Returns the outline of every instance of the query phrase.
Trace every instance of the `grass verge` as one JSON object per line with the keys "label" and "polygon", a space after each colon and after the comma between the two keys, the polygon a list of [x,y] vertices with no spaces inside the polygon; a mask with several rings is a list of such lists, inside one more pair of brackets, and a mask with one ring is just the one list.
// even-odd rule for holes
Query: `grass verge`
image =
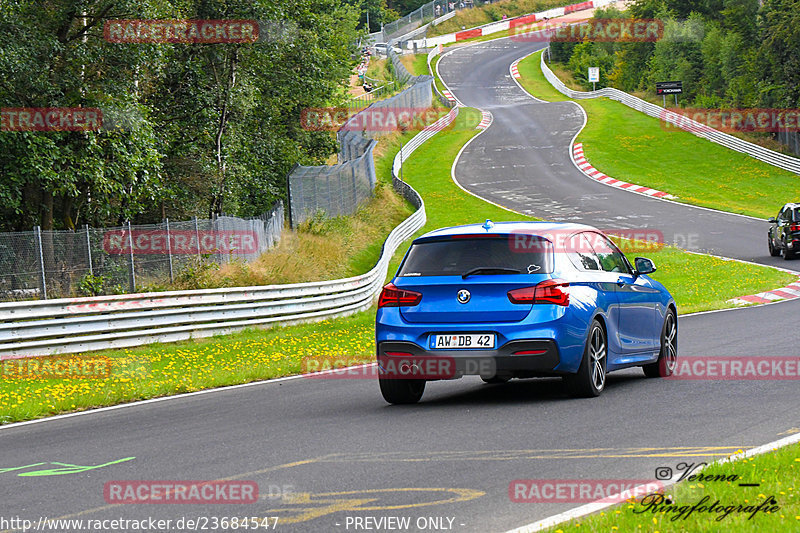
{"label": "grass verge", "polygon": [[378,80],[384,83],[388,83],[394,80],[392,73],[389,66],[390,62],[386,59],[380,59],[375,56],[372,56],[366,72],[366,77],[374,80]]}
{"label": "grass verge", "polygon": [[400,60],[401,62],[411,74],[415,76],[428,74],[427,59],[427,54],[405,54],[400,56]]}
{"label": "grass verge", "polygon": [[[679,202],[764,218],[775,215],[784,202],[800,197],[800,180],[797,175],[777,168],[684,131],[666,127],[665,123],[606,98],[580,101],[588,116],[587,125],[576,140],[583,143],[584,153],[593,166],[602,172],[615,178],[664,191],[677,196]],[[520,62],[521,84],[534,96],[547,100],[569,100],[550,86],[539,68],[540,53],[536,53]]]}
{"label": "grass verge", "polygon": [[0,424],[33,419],[60,413],[110,405],[301,373],[304,358],[321,356],[366,361],[374,358],[374,313],[364,312],[353,316],[316,323],[262,330],[252,330],[196,341],[149,345],[132,349],[93,352],[88,358],[109,357],[110,376],[92,379],[9,379],[10,370],[6,368],[0,380]]}
{"label": "grass verge", "polygon": [[[702,471],[702,476],[711,476],[712,481],[685,480],[665,491],[673,503],[669,506],[656,495],[639,501],[631,500],[598,513],[547,529],[549,533],[651,532],[668,533],[681,533],[686,532],[709,533],[721,531],[742,532],[779,532],[800,531],[800,445],[796,444],[761,455],[722,464],[713,464]],[[770,498],[777,502],[763,506],[771,511],[752,513],[752,509]],[[724,509],[716,511],[701,511],[700,506],[711,507],[715,502]],[[740,483],[758,483],[757,487],[741,487]],[[737,506],[750,507],[749,511],[740,512]],[[688,512],[696,505],[695,511]],[[723,477],[725,481],[715,481]]]}
{"label": "grass verge", "polygon": [[434,82],[439,92],[443,94],[443,92],[446,88],[444,84],[438,74],[436,69],[438,63],[441,58],[441,54],[434,57],[431,61],[430,71],[432,71],[434,78]]}
{"label": "grass verge", "polygon": [[[372,361],[374,357],[374,309],[351,316],[310,324],[246,331],[226,336],[178,343],[149,345],[127,350],[113,350],[92,353],[91,357],[110,357],[111,376],[103,378],[78,380],[50,379],[8,379],[0,376],[0,423],[7,423],[96,407],[300,373],[306,357],[331,357],[347,364]],[[487,203],[460,190],[449,176],[452,163],[461,147],[475,135],[480,113],[475,110],[462,110],[459,120],[453,127],[438,134],[413,154],[404,165],[404,176],[425,200],[428,221],[424,230],[490,219],[500,221],[532,219]],[[732,263],[669,249],[649,254],[660,267],[655,276],[669,287],[677,301],[681,312],[725,306],[725,298],[757,292],[766,285],[773,288],[781,285],[774,278],[772,269]],[[379,180],[385,183],[390,179],[390,163],[402,142],[407,142],[414,132],[389,138],[377,169]],[[396,269],[406,247],[401,247],[391,261],[390,276]],[[692,272],[703,272],[700,282]]]}

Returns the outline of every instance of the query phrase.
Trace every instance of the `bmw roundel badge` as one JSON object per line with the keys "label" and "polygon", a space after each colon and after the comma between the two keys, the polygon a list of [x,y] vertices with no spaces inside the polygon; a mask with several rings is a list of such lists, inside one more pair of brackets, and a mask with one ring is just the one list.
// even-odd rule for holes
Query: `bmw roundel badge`
{"label": "bmw roundel badge", "polygon": [[458,302],[462,304],[466,304],[470,299],[471,295],[469,291],[465,289],[460,289],[457,294],[457,298]]}

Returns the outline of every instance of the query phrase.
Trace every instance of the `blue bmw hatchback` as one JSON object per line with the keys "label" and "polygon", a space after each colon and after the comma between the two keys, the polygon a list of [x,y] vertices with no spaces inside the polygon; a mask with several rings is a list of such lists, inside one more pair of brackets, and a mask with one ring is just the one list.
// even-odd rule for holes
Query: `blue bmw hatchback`
{"label": "blue bmw hatchback", "polygon": [[393,404],[416,403],[422,397],[426,382],[478,374],[487,383],[503,383],[512,378],[562,376],[568,392],[575,397],[597,397],[605,388],[607,372],[640,365],[648,377],[669,377],[677,363],[677,317],[675,301],[663,285],[646,275],[656,270],[651,260],[637,257],[633,265],[609,238],[593,227],[578,224],[531,222],[491,223],[442,228],[424,235],[413,241],[394,279],[382,289],[376,321],[376,339],[380,389],[386,401]]}

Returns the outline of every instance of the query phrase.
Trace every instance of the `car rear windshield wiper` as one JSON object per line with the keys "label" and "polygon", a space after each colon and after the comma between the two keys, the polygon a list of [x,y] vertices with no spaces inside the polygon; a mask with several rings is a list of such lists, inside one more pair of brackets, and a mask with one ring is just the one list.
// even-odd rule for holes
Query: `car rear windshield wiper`
{"label": "car rear windshield wiper", "polygon": [[503,273],[518,274],[522,272],[518,269],[501,267],[476,267],[462,274],[462,279],[464,279],[471,275],[480,273],[483,274],[505,274]]}

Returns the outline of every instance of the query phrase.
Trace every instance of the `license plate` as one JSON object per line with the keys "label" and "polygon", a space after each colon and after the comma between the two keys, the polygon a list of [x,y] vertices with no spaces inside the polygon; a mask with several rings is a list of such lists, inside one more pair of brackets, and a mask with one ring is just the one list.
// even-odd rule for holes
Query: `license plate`
{"label": "license plate", "polygon": [[430,345],[430,349],[493,349],[495,345],[495,334],[436,334],[431,336]]}

